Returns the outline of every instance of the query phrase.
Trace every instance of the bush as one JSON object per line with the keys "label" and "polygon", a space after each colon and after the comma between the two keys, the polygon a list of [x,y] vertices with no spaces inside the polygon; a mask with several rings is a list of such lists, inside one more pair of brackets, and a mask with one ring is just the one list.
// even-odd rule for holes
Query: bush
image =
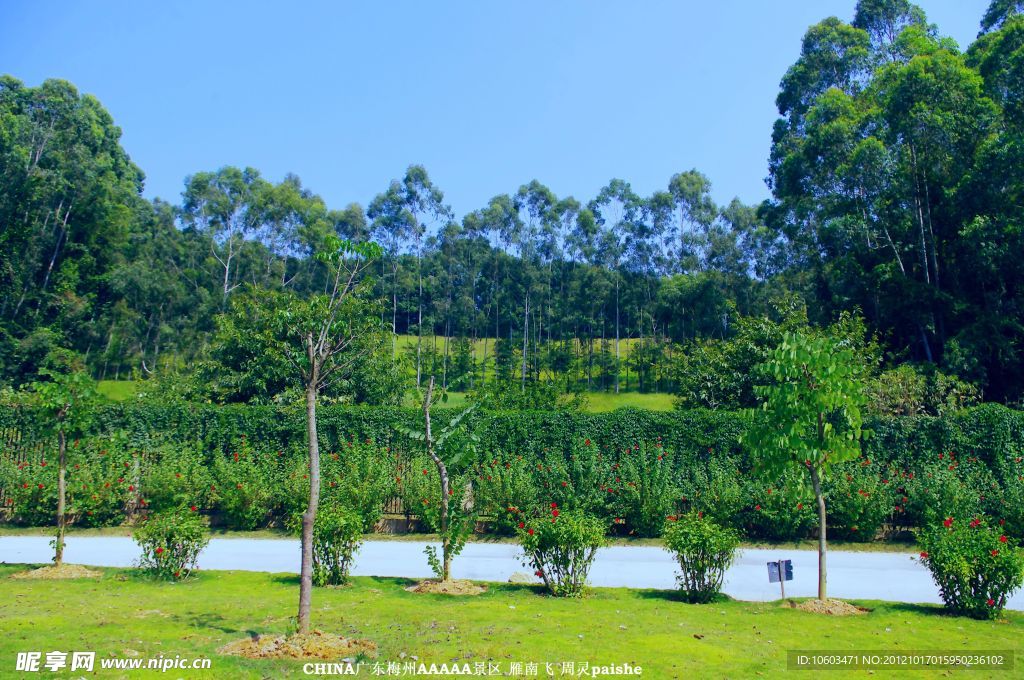
{"label": "bush", "polygon": [[673,456],[658,442],[653,444],[641,443],[625,450],[614,467],[615,476],[613,480],[615,491],[610,507],[620,524],[623,520],[629,531],[643,537],[654,537],[660,535],[666,516],[675,511],[679,496],[672,474]]}
{"label": "bush", "polygon": [[752,477],[744,484],[745,496],[748,500],[740,520],[747,533],[751,537],[782,541],[798,540],[807,536],[812,526],[816,524],[816,507],[813,495],[800,476],[801,472],[791,470],[776,478]]}
{"label": "bush", "polygon": [[510,535],[515,533],[516,526],[525,517],[537,516],[540,505],[539,491],[533,470],[523,460],[522,456],[506,456],[494,457],[478,466],[475,472],[476,480],[474,502],[482,512],[491,516],[494,528],[497,532]]}
{"label": "bush", "polygon": [[198,508],[207,508],[211,485],[214,485],[214,479],[206,462],[206,456],[197,443],[189,445],[165,445],[157,447],[146,454],[147,461],[142,478],[142,487],[146,502],[152,511],[161,512],[184,506],[194,505]]}
{"label": "bush", "polygon": [[606,525],[602,520],[578,510],[561,512],[556,504],[552,502],[549,516],[532,519],[523,523],[518,535],[524,552],[524,564],[533,568],[548,590],[555,596],[577,597],[582,594],[590,568],[598,548],[604,545]]}
{"label": "bush", "polygon": [[738,526],[742,509],[746,504],[742,482],[743,476],[737,466],[730,460],[722,460],[709,457],[705,460],[695,461],[687,467],[680,488],[680,501],[692,511],[701,512],[706,516],[725,526]]}
{"label": "bush", "polygon": [[[238,445],[231,453],[215,456],[212,469],[214,481],[210,487],[210,500],[227,525],[237,529],[250,530],[266,526],[275,518],[291,516],[296,502],[304,506],[300,499],[308,497],[308,467],[303,458],[293,455],[286,457],[282,451],[260,452],[254,449],[243,435]],[[281,507],[288,504],[287,510]]]}
{"label": "bush", "polygon": [[885,522],[893,513],[896,502],[895,490],[898,485],[891,472],[866,457],[837,466],[825,484],[830,536],[853,541],[866,542],[873,540]]}
{"label": "bush", "polygon": [[979,619],[995,619],[1005,606],[1008,597],[1024,583],[1024,552],[1000,531],[989,527],[985,520],[948,517],[942,523],[919,532],[918,538],[923,550],[919,559],[930,571],[946,607],[953,613]]}
{"label": "bush", "polygon": [[[347,441],[340,451],[321,456],[321,502],[336,504],[351,509],[357,513],[361,520],[363,533],[372,531],[383,513],[384,504],[397,493],[397,463],[394,455],[387,449],[374,445],[372,441],[361,442]],[[304,510],[308,500],[308,479],[302,487],[302,500],[299,511]]]}
{"label": "bush", "polygon": [[986,494],[995,498],[991,488],[994,478],[988,468],[972,456],[961,459],[953,452],[947,451],[936,454],[912,473],[913,477],[905,482],[907,522],[913,526],[922,527],[934,526],[949,516],[969,517],[982,513]]}
{"label": "bush", "polygon": [[363,540],[365,522],[363,516],[355,509],[333,504],[320,505],[314,525],[313,538],[313,584],[319,586],[347,584],[353,558]]}
{"label": "bush", "polygon": [[542,461],[536,463],[539,492],[555,501],[560,509],[578,511],[600,517],[610,516],[609,507],[618,488],[614,481],[612,466],[606,454],[589,437],[574,438],[566,454],[544,449]]}
{"label": "bush", "polygon": [[142,549],[139,566],[157,578],[172,580],[179,580],[187,578],[196,565],[199,554],[209,542],[205,525],[197,512],[182,508],[151,515],[139,524],[133,533],[133,539]]}
{"label": "bush", "polygon": [[720,592],[725,572],[734,561],[740,537],[734,530],[723,527],[698,512],[691,512],[678,518],[670,517],[663,534],[666,546],[675,556],[681,571],[677,578],[682,593],[686,600],[693,603],[705,603],[710,601]]}

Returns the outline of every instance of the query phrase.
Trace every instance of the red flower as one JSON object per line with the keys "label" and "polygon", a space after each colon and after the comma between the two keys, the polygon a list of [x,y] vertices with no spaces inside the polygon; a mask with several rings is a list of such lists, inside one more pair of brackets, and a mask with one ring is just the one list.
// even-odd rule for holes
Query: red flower
{"label": "red flower", "polygon": [[756,511],[760,511],[761,510],[761,506],[759,504],[754,506]]}
{"label": "red flower", "polygon": [[1002,526],[1006,525],[1005,524],[1005,519],[1000,519],[999,521],[999,525]]}
{"label": "red flower", "polygon": [[557,509],[553,509],[555,510],[552,510],[552,516],[553,518],[557,518],[559,516],[559,512]]}
{"label": "red flower", "polygon": [[448,495],[451,496],[452,496],[454,492],[453,489],[449,489],[448,491]]}
{"label": "red flower", "polygon": [[423,475],[427,475],[428,473],[429,472],[425,469],[423,469],[422,472]]}
{"label": "red flower", "polygon": [[553,502],[550,505],[551,508],[553,509],[557,508],[557,503]]}
{"label": "red flower", "polygon": [[44,460],[45,461],[41,461],[40,465],[44,467],[47,465],[46,461]]}
{"label": "red flower", "polygon": [[134,491],[134,485],[129,485],[128,490],[130,491]]}
{"label": "red flower", "polygon": [[192,512],[196,512],[197,511],[197,507],[196,505],[193,505],[189,507]]}
{"label": "red flower", "polygon": [[38,486],[39,489],[43,489],[44,487],[45,486],[41,483],[39,483]]}
{"label": "red flower", "polygon": [[981,523],[981,522],[978,518],[974,518],[969,524],[970,528],[974,528],[978,527]]}
{"label": "red flower", "polygon": [[994,549],[991,551],[991,555],[994,557],[998,555],[999,554],[999,550],[998,549]]}
{"label": "red flower", "polygon": [[584,445],[588,447],[591,446],[591,442],[589,439],[585,439]]}
{"label": "red flower", "polygon": [[181,478],[181,474],[180,473],[176,473],[176,478]]}
{"label": "red flower", "polygon": [[535,575],[539,578],[543,578],[543,572],[539,569],[535,571]]}
{"label": "red flower", "polygon": [[23,483],[23,488],[26,488],[27,489],[29,485],[27,484],[29,483]]}
{"label": "red flower", "polygon": [[920,558],[925,559],[928,557],[928,553],[924,551],[923,550],[920,554]]}
{"label": "red flower", "polygon": [[532,528],[528,530],[528,534],[532,536],[533,534],[534,536],[534,531]]}
{"label": "red flower", "polygon": [[999,539],[1001,543],[1007,543],[1008,538],[1004,535],[1001,535]]}
{"label": "red flower", "polygon": [[802,510],[803,508],[803,504],[802,502],[798,502],[796,507],[797,507],[798,510]]}
{"label": "red flower", "polygon": [[939,457],[940,460],[944,459],[944,454],[942,453],[940,453],[938,457]]}
{"label": "red flower", "polygon": [[521,522],[523,521],[519,522],[518,526],[520,529],[525,528],[525,522]]}
{"label": "red flower", "polygon": [[174,574],[175,579],[180,577],[180,571],[176,571]]}
{"label": "red flower", "polygon": [[943,523],[946,528],[950,528],[952,526],[953,522],[954,521],[952,517],[947,517],[944,521]]}
{"label": "red flower", "polygon": [[157,547],[155,551],[156,554],[158,555],[162,553],[163,552],[163,548],[161,547]]}
{"label": "red flower", "polygon": [[562,484],[562,487],[567,487],[567,483],[568,482],[564,481],[560,484]]}
{"label": "red flower", "polygon": [[676,515],[670,515],[666,518],[670,521],[671,521],[675,522],[678,519]]}
{"label": "red flower", "polygon": [[994,599],[990,598],[987,601],[987,605],[991,607],[992,607],[996,604],[995,603]]}

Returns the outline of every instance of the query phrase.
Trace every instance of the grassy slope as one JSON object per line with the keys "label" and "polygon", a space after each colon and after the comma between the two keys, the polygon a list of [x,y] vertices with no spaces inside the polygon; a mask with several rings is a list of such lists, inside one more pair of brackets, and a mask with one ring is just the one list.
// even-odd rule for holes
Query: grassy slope
{"label": "grassy slope", "polygon": [[[533,587],[492,584],[488,593],[472,599],[413,594],[405,591],[406,580],[362,577],[348,588],[318,589],[314,595],[313,625],[321,630],[372,639],[379,645],[380,660],[397,660],[402,652],[426,663],[500,661],[506,670],[508,661],[619,663],[628,662],[644,666],[644,677],[772,677],[785,671],[787,649],[880,650],[1022,650],[1024,616],[1012,612],[1002,622],[982,622],[942,615],[937,607],[863,602],[874,610],[866,616],[833,618],[782,608],[776,603],[721,602],[708,605],[688,605],[674,600],[670,592],[597,588],[584,600],[560,600],[540,595]],[[213,664],[209,674],[190,672],[187,677],[301,677],[301,663],[294,661],[254,661],[217,656],[216,648],[252,633],[273,634],[288,632],[297,597],[296,576],[232,572],[208,572],[185,584],[154,583],[129,570],[106,570],[100,581],[14,581],[5,577],[19,568],[0,565],[0,619],[6,634],[0,637],[0,659],[11,669],[17,651],[84,650],[123,657],[132,650],[142,656],[212,656]],[[935,671],[902,672],[899,677],[934,677]],[[154,671],[134,671],[130,677],[164,677]]]}

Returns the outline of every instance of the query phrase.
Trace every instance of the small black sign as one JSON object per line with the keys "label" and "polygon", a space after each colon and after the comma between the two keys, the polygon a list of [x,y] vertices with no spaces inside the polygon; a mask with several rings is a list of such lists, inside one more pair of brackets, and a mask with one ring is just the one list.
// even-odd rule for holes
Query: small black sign
{"label": "small black sign", "polygon": [[769,562],[767,564],[770,584],[782,580],[793,580],[793,570],[791,560],[779,560],[781,561]]}

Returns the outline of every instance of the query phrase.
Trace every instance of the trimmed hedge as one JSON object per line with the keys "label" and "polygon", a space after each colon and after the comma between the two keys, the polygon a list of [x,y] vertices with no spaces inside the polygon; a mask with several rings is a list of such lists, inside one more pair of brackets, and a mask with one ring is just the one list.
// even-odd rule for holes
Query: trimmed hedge
{"label": "trimmed hedge", "polygon": [[[660,461],[663,446],[666,465],[672,466],[666,482],[678,486],[683,501],[751,534],[779,537],[779,514],[795,517],[808,507],[798,492],[747,478],[753,462],[738,444],[746,422],[740,413],[703,410],[664,412],[624,409],[602,414],[543,412],[476,412],[474,428],[481,438],[481,460],[466,462],[467,469],[475,464],[512,468],[496,461],[521,461],[529,469],[543,465],[548,472],[560,470],[582,446],[594,446],[607,460],[624,462],[610,482],[651,481],[625,463],[622,452],[628,448]],[[873,435],[864,442],[864,469],[854,468],[833,483],[842,496],[832,508],[834,518],[845,517],[850,530],[869,538],[886,515],[904,526],[921,525],[929,508],[916,507],[947,487],[935,487],[931,478],[965,475],[965,492],[987,512],[1006,520],[1016,533],[1023,520],[1012,511],[1022,490],[1021,459],[1024,448],[1024,413],[991,403],[941,418],[919,417],[875,419],[866,425]],[[265,453],[283,452],[282,465],[299,465],[305,441],[304,412],[299,408],[248,406],[109,404],[97,410],[90,441],[102,447],[107,436],[118,442],[121,450],[146,452],[167,447],[195,457],[193,468],[215,472],[226,455],[237,453],[247,440]],[[342,451],[353,441],[371,441],[398,454],[409,454],[409,440],[399,429],[416,425],[423,416],[414,409],[324,406],[318,412],[322,451]],[[42,435],[40,413],[28,408],[0,408],[0,459],[39,461],[54,448]],[[660,497],[639,497],[629,506],[625,495],[606,498],[613,521],[644,532],[637,520],[623,519],[633,507],[662,506]],[[512,504],[505,489],[504,472],[484,472],[480,480],[482,496],[498,507]],[[966,467],[945,475],[951,454]],[[895,479],[883,489],[877,485],[889,475]],[[452,411],[437,409],[436,417],[442,420]],[[17,487],[18,494],[46,492],[27,489]],[[806,533],[804,525],[792,529],[795,534]],[[164,470],[177,478],[182,470]],[[884,505],[867,501],[885,497]],[[0,490],[10,485],[0,478]],[[538,486],[537,493],[551,495]]]}

